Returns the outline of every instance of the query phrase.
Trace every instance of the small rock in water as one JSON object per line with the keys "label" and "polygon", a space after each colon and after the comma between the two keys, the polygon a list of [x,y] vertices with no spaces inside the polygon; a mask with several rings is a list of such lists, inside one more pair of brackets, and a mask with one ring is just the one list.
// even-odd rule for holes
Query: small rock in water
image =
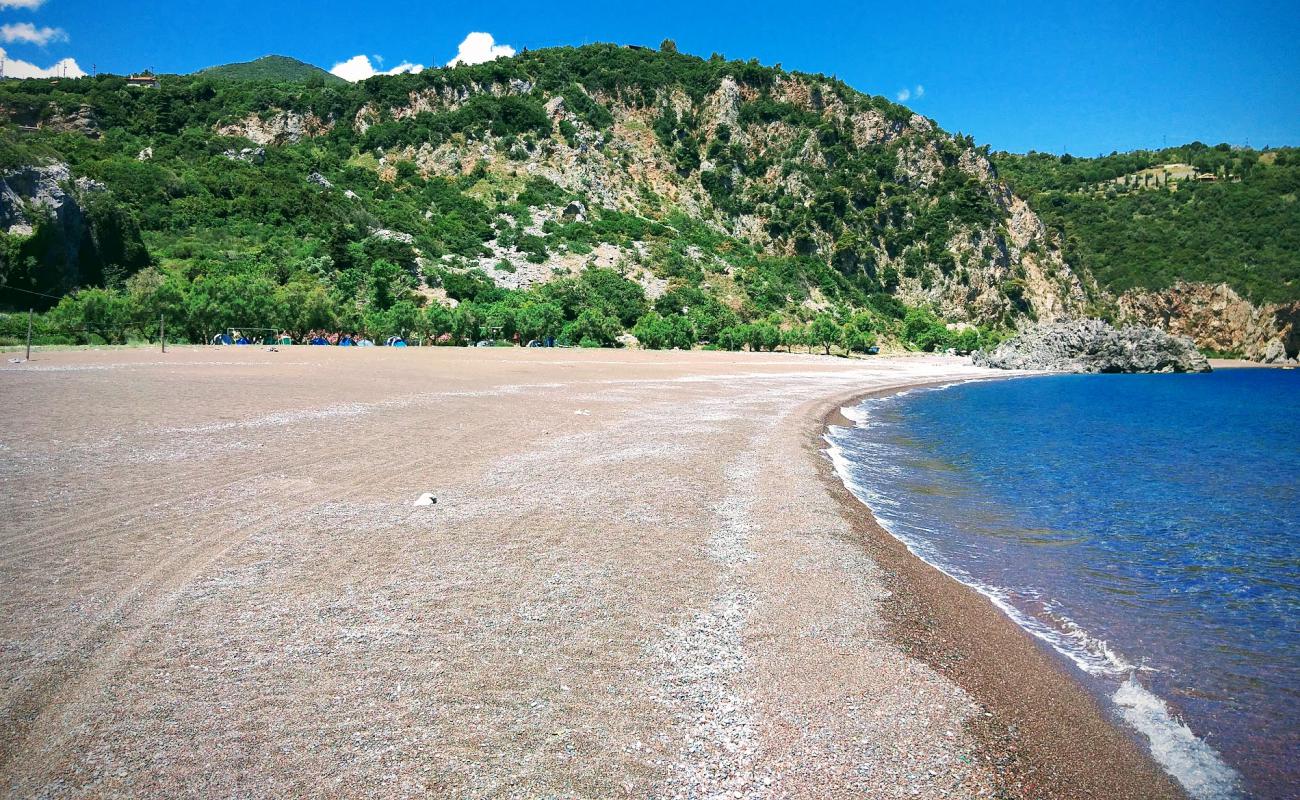
{"label": "small rock in water", "polygon": [[430,506],[437,503],[436,497],[431,493],[424,493],[412,504],[417,507],[422,506]]}

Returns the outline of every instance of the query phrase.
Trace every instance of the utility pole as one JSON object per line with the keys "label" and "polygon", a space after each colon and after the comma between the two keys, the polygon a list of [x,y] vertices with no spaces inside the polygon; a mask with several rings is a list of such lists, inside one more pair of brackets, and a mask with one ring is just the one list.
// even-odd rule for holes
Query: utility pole
{"label": "utility pole", "polygon": [[165,316],[160,314],[160,332],[161,352],[166,353],[165,328]]}
{"label": "utility pole", "polygon": [[29,308],[29,314],[27,330],[26,347],[26,360],[31,361],[31,342],[32,332],[33,310]]}

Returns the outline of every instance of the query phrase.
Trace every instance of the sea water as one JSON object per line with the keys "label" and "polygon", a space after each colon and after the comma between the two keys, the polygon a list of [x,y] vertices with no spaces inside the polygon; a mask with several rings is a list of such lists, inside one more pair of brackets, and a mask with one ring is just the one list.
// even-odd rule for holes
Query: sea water
{"label": "sea water", "polygon": [[830,428],[830,453],[846,483],[886,527],[923,559],[978,590],[1072,666],[1115,716],[1195,798],[1296,797],[1300,786],[1300,370],[1227,369],[1204,375],[1069,375],[967,383],[869,400],[845,413],[856,426]]}

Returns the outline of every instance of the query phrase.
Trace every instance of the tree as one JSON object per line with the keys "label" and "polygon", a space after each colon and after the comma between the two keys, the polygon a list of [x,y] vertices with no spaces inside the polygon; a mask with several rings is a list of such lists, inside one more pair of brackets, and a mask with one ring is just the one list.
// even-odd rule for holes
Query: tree
{"label": "tree", "polygon": [[951,345],[957,353],[963,355],[968,354],[980,348],[981,344],[981,336],[979,330],[973,327],[967,327],[958,333],[953,339]]}
{"label": "tree", "polygon": [[933,314],[923,309],[917,308],[909,311],[904,320],[903,329],[903,337],[905,341],[923,351],[930,352],[947,347],[951,337],[951,332]]}
{"label": "tree", "polygon": [[761,322],[747,326],[746,342],[752,351],[759,352],[764,350],[773,351],[781,344],[782,338],[780,329],[769,322]]}
{"label": "tree", "polygon": [[792,353],[795,346],[810,346],[808,326],[796,323],[786,330],[782,331],[782,342],[786,347],[788,352]]}
{"label": "tree", "polygon": [[556,336],[561,332],[564,321],[563,311],[558,305],[548,302],[528,302],[519,309],[516,316],[516,325],[521,337],[527,340],[542,340]]}
{"label": "tree", "polygon": [[451,333],[454,327],[452,310],[438,303],[434,302],[429,304],[423,311],[419,327],[420,332],[425,336],[436,340],[444,334]]}
{"label": "tree", "polygon": [[847,352],[865,352],[876,343],[876,337],[874,331],[869,328],[865,328],[856,321],[851,321],[842,327],[841,344]]}
{"label": "tree", "polygon": [[644,290],[641,285],[624,277],[613,269],[600,269],[588,269],[581,274],[580,283],[585,290],[591,305],[604,309],[607,314],[612,316],[625,326],[631,326],[648,309]]}
{"label": "tree", "polygon": [[678,50],[674,40],[667,38],[665,38],[661,43],[659,48],[660,52],[667,53],[676,54]]}
{"label": "tree", "polygon": [[618,320],[601,309],[590,308],[582,311],[574,321],[565,326],[561,335],[570,342],[585,346],[605,346],[612,345],[622,330]]}
{"label": "tree", "polygon": [[107,289],[91,288],[78,291],[61,299],[57,306],[48,313],[53,327],[74,336],[83,341],[93,342],[92,334],[111,344],[125,343],[125,325],[129,318],[126,300],[118,293]]}
{"label": "tree", "polygon": [[151,339],[158,330],[160,317],[165,317],[171,321],[167,324],[181,330],[184,319],[186,284],[179,276],[164,273],[153,267],[147,267],[134,275],[126,281],[125,305],[131,326]]}
{"label": "tree", "polygon": [[472,344],[478,340],[482,323],[476,309],[471,303],[463,303],[452,310],[452,334],[457,341],[467,344]]}
{"label": "tree", "polygon": [[817,316],[812,323],[809,333],[811,342],[823,348],[825,355],[829,355],[831,346],[837,343],[841,337],[841,327],[829,314],[823,313]]}
{"label": "tree", "polygon": [[370,284],[369,305],[373,308],[382,311],[387,310],[396,300],[395,283],[401,271],[397,265],[388,260],[378,259],[372,263],[369,276]]}
{"label": "tree", "polygon": [[747,326],[736,324],[724,328],[719,331],[717,338],[717,344],[727,350],[732,351],[738,351],[742,349],[747,339]]}
{"label": "tree", "polygon": [[277,305],[281,308],[280,326],[286,328],[296,336],[300,337],[310,330],[327,330],[337,328],[340,323],[335,306],[324,286],[309,279],[304,278],[299,280],[295,280],[279,288],[276,293]]}

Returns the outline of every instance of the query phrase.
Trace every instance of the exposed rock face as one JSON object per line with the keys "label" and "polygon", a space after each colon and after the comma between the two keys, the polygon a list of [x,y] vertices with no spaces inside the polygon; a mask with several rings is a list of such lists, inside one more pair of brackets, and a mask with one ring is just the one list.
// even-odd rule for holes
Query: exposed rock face
{"label": "exposed rock face", "polygon": [[79,239],[85,224],[83,209],[69,189],[83,195],[106,190],[102,184],[84,178],[74,181],[66,164],[57,163],[51,165],[26,167],[0,175],[0,228],[11,235],[28,236],[33,234],[37,220],[32,218],[34,211],[36,215],[51,215],[58,227],[72,234],[72,239]]}
{"label": "exposed rock face", "polygon": [[1189,336],[1201,347],[1222,352],[1238,353],[1249,359],[1267,361],[1271,353],[1275,362],[1300,357],[1300,303],[1256,305],[1241,297],[1227,284],[1180,283],[1163,290],[1132,290],[1119,297],[1120,312],[1128,319],[1147,325],[1154,325],[1177,335]]}
{"label": "exposed rock face", "polygon": [[290,111],[281,111],[264,119],[259,115],[251,114],[243,119],[218,125],[216,130],[220,135],[243,137],[260,146],[278,146],[295,143],[303,139],[323,135],[333,127],[332,121],[323,120],[313,114],[302,114]]}
{"label": "exposed rock face", "polygon": [[413,245],[415,240],[413,235],[403,232],[386,229],[376,229],[370,232],[374,238],[386,241],[393,241],[408,245]]}
{"label": "exposed rock face", "polygon": [[0,231],[22,239],[16,264],[0,260],[0,286],[8,285],[45,293],[58,293],[73,287],[103,283],[105,269],[110,266],[130,272],[148,263],[148,256],[135,223],[116,207],[105,185],[86,178],[73,178],[67,164],[57,163],[38,166],[28,166],[0,174]]}
{"label": "exposed rock face", "polygon": [[240,150],[230,149],[223,152],[223,156],[230,160],[236,160],[259,165],[263,164],[265,160],[265,149],[260,147],[258,148],[244,148]]}
{"label": "exposed rock face", "polygon": [[62,132],[80,133],[90,138],[99,138],[101,131],[98,119],[92,107],[88,105],[82,105],[73,110],[65,111],[54,103],[49,103],[44,109],[36,108],[24,108],[18,109],[0,106],[0,116],[17,125],[30,129],[44,129]]}
{"label": "exposed rock face", "polygon": [[98,120],[92,108],[86,104],[73,111],[54,115],[42,123],[41,127],[62,132],[80,133],[91,138],[99,138],[101,131]]}
{"label": "exposed rock face", "polygon": [[1117,329],[1100,320],[1078,320],[1044,325],[1028,330],[1001,344],[991,353],[979,351],[972,358],[976,365],[996,368],[1091,373],[1141,373],[1210,372],[1209,363],[1189,338],[1173,336],[1157,328],[1134,326]]}
{"label": "exposed rock face", "polygon": [[[509,182],[524,176],[541,176],[583,197],[588,208],[563,210],[577,220],[601,207],[657,218],[669,206],[734,236],[750,239],[772,255],[806,255],[825,259],[842,272],[898,276],[897,295],[907,303],[930,305],[946,318],[982,324],[1016,324],[1076,317],[1084,313],[1092,285],[1071,271],[1037,215],[1001,183],[987,157],[939,130],[925,117],[889,118],[879,109],[848,108],[833,85],[803,76],[784,76],[769,89],[773,98],[817,115],[849,133],[857,147],[888,147],[895,160],[893,181],[911,188],[933,187],[955,169],[976,181],[996,212],[985,222],[956,229],[947,244],[949,268],[928,262],[915,269],[904,264],[906,255],[862,230],[838,240],[817,228],[772,234],[769,224],[778,213],[770,198],[783,196],[795,205],[811,206],[818,198],[803,169],[787,169],[792,161],[815,172],[828,168],[823,145],[806,127],[781,120],[758,124],[744,122],[740,109],[762,91],[733,77],[723,77],[716,89],[697,101],[681,90],[665,91],[652,107],[596,92],[591,97],[609,108],[614,124],[598,130],[559,96],[542,97],[553,135],[528,146],[518,141],[507,151],[488,139],[453,137],[445,141],[390,148],[379,162],[380,178],[391,179],[397,163],[410,160],[423,176],[463,177],[482,164],[494,179]],[[733,217],[717,207],[702,178],[721,169],[703,143],[699,170],[679,170],[671,152],[655,134],[655,122],[670,110],[681,118],[689,115],[704,141],[726,128],[729,145],[744,152],[747,162],[769,161],[767,172],[747,175],[733,164],[726,172],[731,194],[764,198]],[[381,119],[401,120],[426,112],[437,114],[457,108],[475,93],[510,95],[540,91],[526,84],[496,83],[420,90],[389,106],[365,105],[351,122],[359,133]],[[495,252],[481,268],[499,282],[543,280],[570,273],[570,258],[557,252],[541,268],[516,263],[517,273],[494,274],[493,265],[513,257]]]}

